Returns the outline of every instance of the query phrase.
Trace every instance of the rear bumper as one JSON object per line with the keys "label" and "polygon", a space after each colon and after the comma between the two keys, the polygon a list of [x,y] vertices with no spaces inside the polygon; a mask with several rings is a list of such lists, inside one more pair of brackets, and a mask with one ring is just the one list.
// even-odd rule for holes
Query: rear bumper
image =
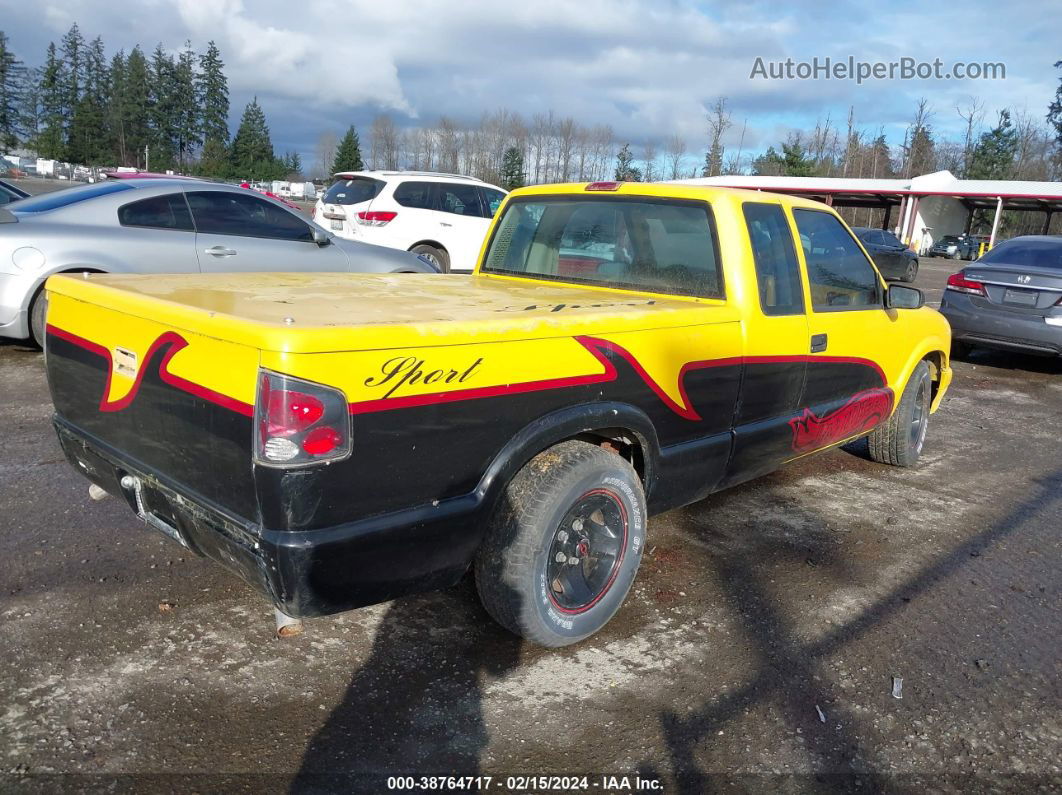
{"label": "rear bumper", "polygon": [[[122,497],[148,524],[199,555],[211,559],[242,578],[288,616],[305,617],[325,615],[389,600],[403,595],[447,587],[463,576],[479,542],[478,521],[481,504],[472,496],[449,500],[438,505],[311,531],[269,531],[247,518],[237,517],[125,456],[58,417],[54,421],[62,449],[75,469],[113,495]],[[137,488],[122,485],[125,475],[140,481]]]}
{"label": "rear bumper", "polygon": [[939,310],[948,320],[952,328],[952,339],[963,343],[1007,350],[1025,351],[1053,355],[1062,355],[1062,325],[1049,324],[1041,316],[1002,311],[984,310],[974,306],[967,296],[953,291],[945,291]]}

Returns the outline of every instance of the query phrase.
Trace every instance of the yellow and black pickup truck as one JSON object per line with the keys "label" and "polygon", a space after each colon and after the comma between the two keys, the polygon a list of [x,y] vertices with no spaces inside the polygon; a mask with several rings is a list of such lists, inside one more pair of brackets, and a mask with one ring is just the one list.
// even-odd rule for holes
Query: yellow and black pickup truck
{"label": "yellow and black pickup truck", "polygon": [[525,188],[509,195],[492,223],[474,275],[239,274],[204,276],[56,276],[49,280],[46,359],[59,439],[72,464],[96,485],[123,498],[146,523],[244,577],[290,617],[323,615],[452,584],[473,566],[483,604],[502,625],[548,647],[573,643],[601,628],[619,608],[634,579],[646,541],[647,517],[773,470],[790,460],[869,434],[869,454],[880,462],[911,467],[920,455],[928,422],[950,383],[948,323],[911,286],[886,286],[860,244],[833,210],[815,202],[761,193],[661,184],[594,183]]}

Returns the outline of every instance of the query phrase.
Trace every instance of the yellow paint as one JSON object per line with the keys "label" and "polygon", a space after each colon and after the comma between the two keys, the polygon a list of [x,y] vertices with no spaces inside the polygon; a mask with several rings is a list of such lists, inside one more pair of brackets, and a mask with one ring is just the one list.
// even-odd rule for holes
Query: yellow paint
{"label": "yellow paint", "polygon": [[[678,375],[686,363],[720,358],[808,354],[809,334],[828,333],[827,357],[848,356],[873,360],[898,396],[918,361],[933,353],[944,363],[934,411],[951,377],[947,359],[951,335],[945,319],[932,309],[840,311],[790,318],[766,317],[759,308],[753,259],[741,207],[743,202],[768,202],[833,212],[821,204],[798,198],[720,188],[631,183],[616,193],[710,201],[717,225],[727,299],[714,300],[546,282],[531,278],[480,274],[471,275],[219,274],[214,275],[51,277],[49,323],[113,349],[119,345],[143,355],[152,341],[167,330],[177,330],[190,344],[172,359],[172,373],[238,400],[253,403],[257,365],[337,387],[354,403],[379,400],[400,378],[383,378],[398,361],[421,373],[393,389],[388,399],[601,375],[605,366],[576,337],[599,337],[625,347],[669,399],[682,406]],[[585,194],[584,184],[539,186],[514,191],[505,202],[521,196]],[[113,378],[111,399],[119,399],[130,387],[129,378]],[[805,303],[811,308],[811,294],[804,278]]]}

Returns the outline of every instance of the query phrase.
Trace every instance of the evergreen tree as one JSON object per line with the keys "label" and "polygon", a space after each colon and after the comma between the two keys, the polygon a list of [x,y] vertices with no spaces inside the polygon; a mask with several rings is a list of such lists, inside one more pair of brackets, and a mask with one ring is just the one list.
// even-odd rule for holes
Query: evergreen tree
{"label": "evergreen tree", "polygon": [[351,125],[339,143],[337,148],[335,157],[332,167],[332,173],[351,171],[360,171],[364,169],[364,165],[360,149],[359,137],[355,127]]}
{"label": "evergreen tree", "polygon": [[633,165],[634,160],[628,143],[624,143],[617,155],[614,176],[615,181],[631,181],[636,182],[641,180],[641,171]]}
{"label": "evergreen tree", "polygon": [[1018,146],[1017,134],[1012,124],[1009,111],[1005,109],[1000,111],[996,127],[989,131],[982,133],[972,155],[969,175],[969,179],[1007,179],[1011,177],[1014,161]]}
{"label": "evergreen tree", "polygon": [[525,182],[524,167],[524,157],[522,151],[513,145],[505,150],[502,163],[501,186],[507,190],[511,190],[523,186]]}
{"label": "evergreen tree", "polygon": [[777,151],[773,146],[769,146],[764,154],[754,159],[752,164],[753,174],[759,176],[778,176],[784,174],[785,170],[785,159]]}
{"label": "evergreen tree", "polygon": [[107,73],[107,104],[104,112],[106,128],[114,163],[118,165],[127,165],[128,156],[125,135],[124,119],[122,113],[122,107],[124,99],[126,75],[126,61],[124,51],[120,50],[112,57]]}
{"label": "evergreen tree", "polygon": [[62,38],[60,47],[62,55],[62,71],[61,75],[64,152],[64,158],[69,159],[68,153],[70,130],[75,110],[81,98],[84,82],[85,60],[84,55],[85,43],[78,26],[75,22]]}
{"label": "evergreen tree", "polygon": [[158,43],[151,57],[149,74],[150,118],[150,165],[152,171],[162,171],[173,168],[176,164],[176,139],[175,64]]}
{"label": "evergreen tree", "polygon": [[281,161],[283,166],[285,180],[286,179],[294,181],[302,178],[302,163],[300,154],[295,151],[290,151],[285,154]]}
{"label": "evergreen tree", "polygon": [[219,50],[215,43],[210,41],[206,53],[199,57],[199,73],[196,79],[196,96],[200,111],[200,119],[202,138],[204,142],[215,141],[223,146],[229,141],[229,130],[228,126],[229,104],[227,82]]}
{"label": "evergreen tree", "polygon": [[784,174],[788,176],[811,176],[814,168],[814,161],[809,157],[802,144],[797,139],[782,144]]}
{"label": "evergreen tree", "polygon": [[[1062,157],[1062,77],[1060,77],[1054,100],[1049,104],[1048,111],[1046,118],[1055,131],[1055,141],[1059,151],[1057,154]],[[1055,68],[1062,68],[1062,60],[1053,63]]]}
{"label": "evergreen tree", "polygon": [[94,165],[102,164],[110,159],[112,151],[109,139],[105,113],[110,88],[102,39],[98,37],[83,49],[83,81],[81,95],[76,104],[68,128],[67,158],[72,162]]}
{"label": "evergreen tree", "polygon": [[186,42],[185,49],[181,51],[174,66],[172,88],[172,100],[173,118],[171,122],[174,136],[173,141],[178,163],[183,167],[202,140],[201,136],[200,111],[197,99],[195,64],[196,58],[190,42]]}
{"label": "evergreen tree", "polygon": [[0,30],[0,149],[6,151],[15,148],[19,143],[21,128],[20,120],[21,96],[25,75],[25,68],[10,49],[6,34]]}
{"label": "evergreen tree", "polygon": [[225,143],[215,138],[207,138],[202,148],[198,165],[196,170],[199,175],[216,178],[227,178],[233,175],[228,148]]}
{"label": "evergreen tree", "polygon": [[32,148],[36,146],[42,123],[41,96],[41,83],[43,70],[39,68],[30,68],[23,71],[18,92],[19,99],[18,114],[18,126],[26,146]]}
{"label": "evergreen tree", "polygon": [[150,144],[152,138],[151,115],[151,71],[147,60],[139,46],[135,46],[126,60],[121,93],[117,95],[120,118],[125,144],[123,165],[134,166],[143,164],[144,148]]}
{"label": "evergreen tree", "polygon": [[64,70],[54,43],[50,43],[47,50],[45,63],[42,71],[40,83],[40,102],[41,130],[34,143],[39,157],[47,159],[62,159],[65,146]]}
{"label": "evergreen tree", "polygon": [[240,179],[255,180],[263,180],[276,178],[283,167],[275,157],[264,113],[256,97],[246,107],[230,148],[230,160],[233,175]]}

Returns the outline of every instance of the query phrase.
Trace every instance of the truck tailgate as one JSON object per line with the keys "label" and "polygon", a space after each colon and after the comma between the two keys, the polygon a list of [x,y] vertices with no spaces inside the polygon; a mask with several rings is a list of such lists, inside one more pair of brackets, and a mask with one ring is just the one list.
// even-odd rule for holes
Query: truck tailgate
{"label": "truck tailgate", "polygon": [[135,314],[114,307],[107,297],[120,291],[98,291],[79,295],[73,279],[50,281],[46,366],[58,423],[64,424],[147,473],[157,474],[190,495],[248,521],[258,520],[252,465],[252,421],[259,353],[256,348],[200,334],[153,319],[152,298],[143,297]]}

